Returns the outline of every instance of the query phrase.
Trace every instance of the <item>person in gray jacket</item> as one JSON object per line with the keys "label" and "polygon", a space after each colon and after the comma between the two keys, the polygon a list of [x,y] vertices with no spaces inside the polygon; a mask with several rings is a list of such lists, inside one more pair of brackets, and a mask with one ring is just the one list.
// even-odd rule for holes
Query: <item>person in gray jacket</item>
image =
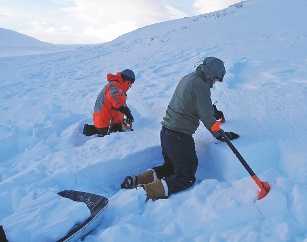
{"label": "person in gray jacket", "polygon": [[204,125],[212,134],[216,138],[222,141],[225,133],[229,139],[234,139],[240,137],[232,132],[224,132],[219,125],[224,121],[224,116],[222,112],[216,109],[211,100],[211,94],[210,90],[217,81],[222,82],[226,71],[223,61],[215,57],[206,57],[202,64],[197,67],[195,71],[183,77],[178,84],[168,106],[162,122],[162,128],[160,133],[162,152],[164,159],[164,164],[153,168],[137,176],[127,176],[121,185],[122,188],[129,189],[139,186],[143,187],[149,199],[155,200],[161,198],[166,198],[172,194],[186,189],[192,186],[195,182],[195,176],[198,164],[198,159],[196,154],[193,136],[201,121]]}

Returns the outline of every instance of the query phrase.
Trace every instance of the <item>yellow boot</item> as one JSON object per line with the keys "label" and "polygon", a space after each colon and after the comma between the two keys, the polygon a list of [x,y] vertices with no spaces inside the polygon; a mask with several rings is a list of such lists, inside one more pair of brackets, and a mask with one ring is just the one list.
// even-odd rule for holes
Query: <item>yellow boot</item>
{"label": "yellow boot", "polygon": [[148,169],[150,170],[147,170],[143,173],[138,175],[136,180],[137,184],[138,185],[142,185],[154,182],[156,179],[157,181],[157,176],[155,171],[152,169]]}
{"label": "yellow boot", "polygon": [[165,198],[169,197],[168,196],[168,187],[166,182],[164,180],[157,179],[151,183],[145,184],[143,185],[143,189],[145,190],[147,197],[147,199],[150,199],[154,201],[158,199]]}

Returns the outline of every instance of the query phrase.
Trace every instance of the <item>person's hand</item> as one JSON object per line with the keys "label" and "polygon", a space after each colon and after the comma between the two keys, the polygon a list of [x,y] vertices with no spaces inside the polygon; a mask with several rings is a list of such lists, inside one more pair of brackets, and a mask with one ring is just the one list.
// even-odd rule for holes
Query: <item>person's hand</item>
{"label": "person's hand", "polygon": [[97,136],[99,137],[103,137],[108,134],[108,128],[97,128]]}
{"label": "person's hand", "polygon": [[229,140],[233,140],[238,138],[240,137],[237,133],[231,132],[224,132],[223,129],[221,133],[220,131],[216,132],[219,133],[215,135],[215,138],[223,142],[225,142],[225,134]]}
{"label": "person's hand", "polygon": [[126,189],[130,189],[137,188],[137,177],[135,176],[127,176],[121,184],[121,188]]}
{"label": "person's hand", "polygon": [[125,114],[126,116],[126,122],[131,125],[134,121],[134,118],[132,114],[131,113],[130,111],[129,113]]}
{"label": "person's hand", "polygon": [[223,137],[225,134],[224,130],[223,129],[219,129],[218,131],[212,133],[215,138],[221,141],[222,141]]}
{"label": "person's hand", "polygon": [[226,136],[231,140],[238,139],[240,137],[239,134],[238,134],[234,132],[230,132],[232,131],[228,132],[225,132]]}
{"label": "person's hand", "polygon": [[110,133],[115,132],[122,132],[123,131],[122,126],[122,124],[120,123],[118,124],[111,124],[109,131]]}
{"label": "person's hand", "polygon": [[216,120],[221,122],[222,123],[226,122],[225,121],[225,118],[223,112],[217,109],[216,105],[214,104],[213,103],[212,108],[213,106],[214,116]]}
{"label": "person's hand", "polygon": [[132,124],[134,122],[134,118],[130,110],[127,106],[123,106],[118,109],[118,110],[124,114],[125,114],[127,123],[130,124]]}

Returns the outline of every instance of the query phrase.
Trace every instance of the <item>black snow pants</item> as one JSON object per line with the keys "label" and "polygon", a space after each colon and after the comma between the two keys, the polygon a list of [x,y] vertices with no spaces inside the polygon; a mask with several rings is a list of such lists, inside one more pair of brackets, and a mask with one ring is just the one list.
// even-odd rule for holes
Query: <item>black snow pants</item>
{"label": "black snow pants", "polygon": [[161,142],[162,152],[164,159],[164,164],[153,168],[155,171],[159,179],[164,178],[168,186],[168,195],[184,190],[192,186],[195,182],[195,176],[198,164],[198,160],[195,149],[195,145],[193,137],[190,135],[170,130],[164,127],[163,126],[160,134]]}

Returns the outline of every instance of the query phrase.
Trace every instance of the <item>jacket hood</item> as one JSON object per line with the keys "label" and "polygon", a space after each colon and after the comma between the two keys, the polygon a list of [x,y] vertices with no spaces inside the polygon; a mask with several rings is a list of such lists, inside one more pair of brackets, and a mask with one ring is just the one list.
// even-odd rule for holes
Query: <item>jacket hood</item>
{"label": "jacket hood", "polygon": [[107,76],[107,80],[108,82],[112,82],[119,88],[125,91],[126,92],[129,88],[130,87],[129,82],[124,80],[121,74],[122,73],[111,74],[113,73],[108,73]]}
{"label": "jacket hood", "polygon": [[122,82],[124,81],[121,75],[121,73],[111,74],[113,73],[108,73],[107,76],[107,81],[109,82],[111,81]]}
{"label": "jacket hood", "polygon": [[223,61],[215,57],[206,57],[203,62],[198,68],[199,69],[203,72],[203,75],[206,80],[212,80],[217,79],[221,81],[223,80],[225,73],[226,75],[226,70]]}
{"label": "jacket hood", "polygon": [[209,80],[211,79],[207,78],[204,72],[203,67],[205,65],[201,64],[196,68],[196,74],[204,81],[209,83],[211,89],[213,86],[213,79]]}

